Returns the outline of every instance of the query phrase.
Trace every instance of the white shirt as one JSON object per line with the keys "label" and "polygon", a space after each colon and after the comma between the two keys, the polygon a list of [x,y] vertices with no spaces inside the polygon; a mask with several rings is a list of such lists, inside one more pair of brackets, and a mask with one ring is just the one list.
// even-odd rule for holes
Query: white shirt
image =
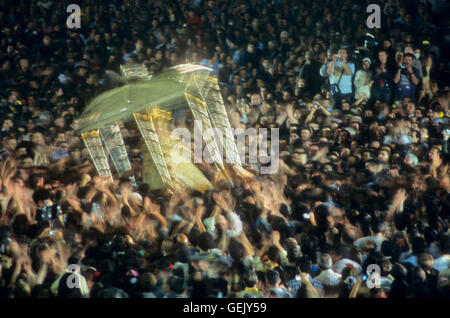
{"label": "white shirt", "polygon": [[450,255],[447,254],[435,259],[433,264],[433,268],[441,272],[442,271],[443,271],[450,268]]}
{"label": "white shirt", "polygon": [[332,269],[326,269],[328,270],[323,270],[319,275],[315,277],[315,281],[316,280],[324,286],[329,286],[334,287],[339,285],[342,275],[333,271]]}
{"label": "white shirt", "polygon": [[370,81],[371,81],[372,75],[370,71],[366,71],[362,69],[357,71],[354,79],[354,83],[356,90],[355,95],[355,99],[357,99],[364,93],[366,94],[366,98],[370,100],[371,88],[369,85]]}
{"label": "white shirt", "polygon": [[242,222],[240,218],[236,213],[232,212],[228,214],[227,217],[230,222],[231,226],[231,228],[227,230],[227,236],[230,237],[236,237],[240,235],[242,231],[243,227],[243,226]]}
{"label": "white shirt", "polygon": [[380,236],[374,235],[373,236],[369,236],[365,237],[359,239],[354,242],[354,245],[360,249],[363,249],[367,241],[372,241],[376,244],[377,248],[377,251],[381,251],[381,247],[384,240],[385,242],[386,238],[384,236]]}
{"label": "white shirt", "polygon": [[361,265],[352,260],[347,258],[343,258],[335,263],[332,268],[333,271],[339,274],[342,274],[342,272],[348,264],[349,265],[350,265],[357,269],[358,273],[356,274],[358,275],[362,272],[362,268]]}

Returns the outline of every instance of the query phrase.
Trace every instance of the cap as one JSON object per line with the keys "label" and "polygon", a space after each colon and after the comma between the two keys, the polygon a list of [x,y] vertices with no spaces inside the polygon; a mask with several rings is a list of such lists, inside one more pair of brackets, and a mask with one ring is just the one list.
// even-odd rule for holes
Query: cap
{"label": "cap", "polygon": [[371,64],[371,62],[370,58],[366,57],[361,61],[365,62],[369,62],[367,63]]}
{"label": "cap", "polygon": [[418,158],[413,154],[412,153],[408,153],[407,156],[408,157],[411,159],[413,166],[417,166],[418,162]]}

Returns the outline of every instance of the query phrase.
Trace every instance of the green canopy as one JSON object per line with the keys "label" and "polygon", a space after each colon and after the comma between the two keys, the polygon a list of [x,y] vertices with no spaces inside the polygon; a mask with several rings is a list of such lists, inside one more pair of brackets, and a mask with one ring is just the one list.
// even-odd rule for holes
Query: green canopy
{"label": "green canopy", "polygon": [[103,93],[92,100],[80,117],[76,120],[76,133],[80,133],[97,129],[113,124],[121,120],[123,121],[132,120],[132,114],[138,112],[142,112],[152,107],[157,107],[168,110],[173,110],[187,106],[184,94],[195,80],[199,86],[205,85],[210,69],[207,68],[188,66],[192,68],[185,73],[180,72],[180,68],[173,69],[162,74],[148,79],[140,79],[136,81],[108,91]]}

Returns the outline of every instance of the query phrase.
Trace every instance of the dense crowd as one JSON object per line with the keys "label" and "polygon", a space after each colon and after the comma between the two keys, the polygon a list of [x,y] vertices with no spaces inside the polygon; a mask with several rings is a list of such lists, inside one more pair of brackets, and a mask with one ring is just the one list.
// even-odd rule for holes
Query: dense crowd
{"label": "dense crowd", "polygon": [[[449,32],[448,7],[445,1],[373,0],[292,1],[274,0],[225,1],[209,0],[155,1],[108,0],[102,1],[0,0],[0,121],[1,125],[0,204],[0,297],[184,298],[191,297],[341,297],[450,297],[450,221],[449,134]],[[141,182],[143,156],[136,127],[128,125],[122,129],[137,183],[136,187],[125,177],[111,182],[99,177],[79,136],[74,133],[74,121],[94,96],[119,85],[120,65],[129,62],[144,63],[153,75],[184,62],[210,66],[217,75],[232,127],[280,128],[280,168],[278,174],[262,175],[231,188],[219,181],[214,191],[174,194],[153,190]],[[77,2],[81,9],[81,29],[68,29],[66,6]],[[368,29],[366,7],[373,2],[381,7],[381,28]],[[374,288],[370,288],[375,276],[366,270],[373,263],[381,269]],[[201,169],[208,175],[215,173],[213,167],[205,165]],[[258,165],[244,165],[250,171],[258,171]]]}

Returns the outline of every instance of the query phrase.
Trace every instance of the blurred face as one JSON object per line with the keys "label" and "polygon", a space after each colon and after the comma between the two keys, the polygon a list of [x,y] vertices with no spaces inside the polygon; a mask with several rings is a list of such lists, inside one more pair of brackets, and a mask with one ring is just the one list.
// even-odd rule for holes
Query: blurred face
{"label": "blurred face", "polygon": [[439,157],[439,150],[436,148],[432,148],[430,151],[428,156],[431,161],[434,157],[435,158]]}
{"label": "blurred face", "polygon": [[70,159],[74,161],[79,161],[81,158],[81,153],[79,149],[76,149],[70,152]]}
{"label": "blurred face", "polygon": [[385,64],[386,64],[388,55],[387,56],[386,52],[382,51],[378,53],[378,56],[380,63]]}
{"label": "blurred face", "polygon": [[384,150],[380,151],[380,152],[378,156],[378,160],[380,160],[382,162],[387,163],[389,160],[389,153],[387,151]]}
{"label": "blurred face", "polygon": [[344,61],[347,60],[348,55],[347,50],[343,49],[340,49],[338,52],[338,53]]}
{"label": "blurred face", "polygon": [[22,148],[18,148],[16,151],[17,157],[20,157],[26,154],[26,148],[24,147],[20,147]]}
{"label": "blurred face", "polygon": [[3,124],[3,128],[5,128],[7,130],[11,129],[13,126],[12,120],[8,119],[6,119]]}
{"label": "blurred face", "polygon": [[314,145],[315,146],[311,146],[308,150],[310,158],[311,157],[315,156],[319,150],[318,146]]}
{"label": "blurred face", "polygon": [[11,139],[7,139],[4,144],[5,149],[7,149],[9,151],[14,151],[17,145],[17,140],[14,138],[9,138]]}
{"label": "blurred face", "polygon": [[404,63],[407,67],[411,66],[413,61],[412,57],[409,56],[405,56],[404,59]]}
{"label": "blurred face", "polygon": [[407,48],[406,46],[404,52],[405,54],[408,53],[414,54],[414,52],[413,48],[408,46]]}
{"label": "blurred face", "polygon": [[299,139],[299,138],[298,134],[294,133],[291,133],[289,139],[289,143],[292,144],[297,140]]}
{"label": "blurred face", "polygon": [[302,140],[309,140],[311,136],[311,132],[309,130],[305,129],[304,128],[301,132],[301,136]]}
{"label": "blurred face", "polygon": [[363,65],[364,70],[369,70],[370,66],[370,63],[366,61],[365,62],[364,60]]}
{"label": "blurred face", "polygon": [[143,45],[143,41],[141,40],[137,40],[136,45],[136,50],[140,51],[138,50],[142,49]]}
{"label": "blurred face", "polygon": [[28,168],[32,167],[33,163],[33,159],[31,157],[27,157],[22,160],[22,167],[24,168]]}
{"label": "blurred face", "polygon": [[421,128],[420,130],[421,142],[425,142],[428,138],[428,130],[425,128]]}
{"label": "blurred face", "polygon": [[373,141],[372,143],[371,141],[370,147],[372,148],[376,148],[376,149],[380,147],[380,145],[379,141]]}
{"label": "blurred face", "polygon": [[49,36],[44,36],[43,41],[45,45],[49,45],[51,41],[51,40]]}
{"label": "blurred face", "polygon": [[270,110],[270,104],[266,103],[265,102],[262,106],[262,112],[263,114],[267,114]]}
{"label": "blurred face", "polygon": [[371,173],[375,174],[377,172],[377,168],[375,164],[371,163],[366,163],[366,169],[370,171]]}
{"label": "blurred face", "polygon": [[42,133],[38,132],[34,133],[33,133],[31,141],[36,145],[45,145],[45,141]]}
{"label": "blurred face", "polygon": [[56,119],[55,120],[54,122],[55,126],[56,126],[60,128],[64,128],[65,122],[64,123],[64,118],[60,117]]}
{"label": "blurred face", "polygon": [[296,83],[299,88],[303,88],[305,85],[305,80],[300,78],[299,77],[296,81]]}
{"label": "blurred face", "polygon": [[437,82],[433,82],[430,84],[430,88],[432,92],[436,94],[438,92],[439,88],[438,84]]}
{"label": "blurred face", "polygon": [[367,161],[368,160],[372,158],[370,157],[372,157],[370,152],[364,152],[362,157],[363,161]]}
{"label": "blurred face", "polygon": [[28,69],[29,67],[29,61],[26,59],[21,59],[19,63],[20,63],[20,67],[23,69]]}
{"label": "blurred face", "polygon": [[407,156],[404,161],[405,164],[410,166],[414,166],[414,163],[412,157],[408,156]]}
{"label": "blurred face", "polygon": [[307,163],[307,157],[306,153],[302,153],[304,154],[295,154],[292,156],[292,160],[294,164],[299,165],[303,165]]}
{"label": "blurred face", "polygon": [[342,105],[342,110],[347,111],[350,109],[350,104],[347,102],[343,102]]}
{"label": "blurred face", "polygon": [[170,55],[170,60],[174,65],[177,61],[177,54],[174,52],[173,51]]}
{"label": "blurred face", "polygon": [[56,140],[55,139],[56,144],[59,144],[65,142],[65,134],[63,133],[58,133]]}

